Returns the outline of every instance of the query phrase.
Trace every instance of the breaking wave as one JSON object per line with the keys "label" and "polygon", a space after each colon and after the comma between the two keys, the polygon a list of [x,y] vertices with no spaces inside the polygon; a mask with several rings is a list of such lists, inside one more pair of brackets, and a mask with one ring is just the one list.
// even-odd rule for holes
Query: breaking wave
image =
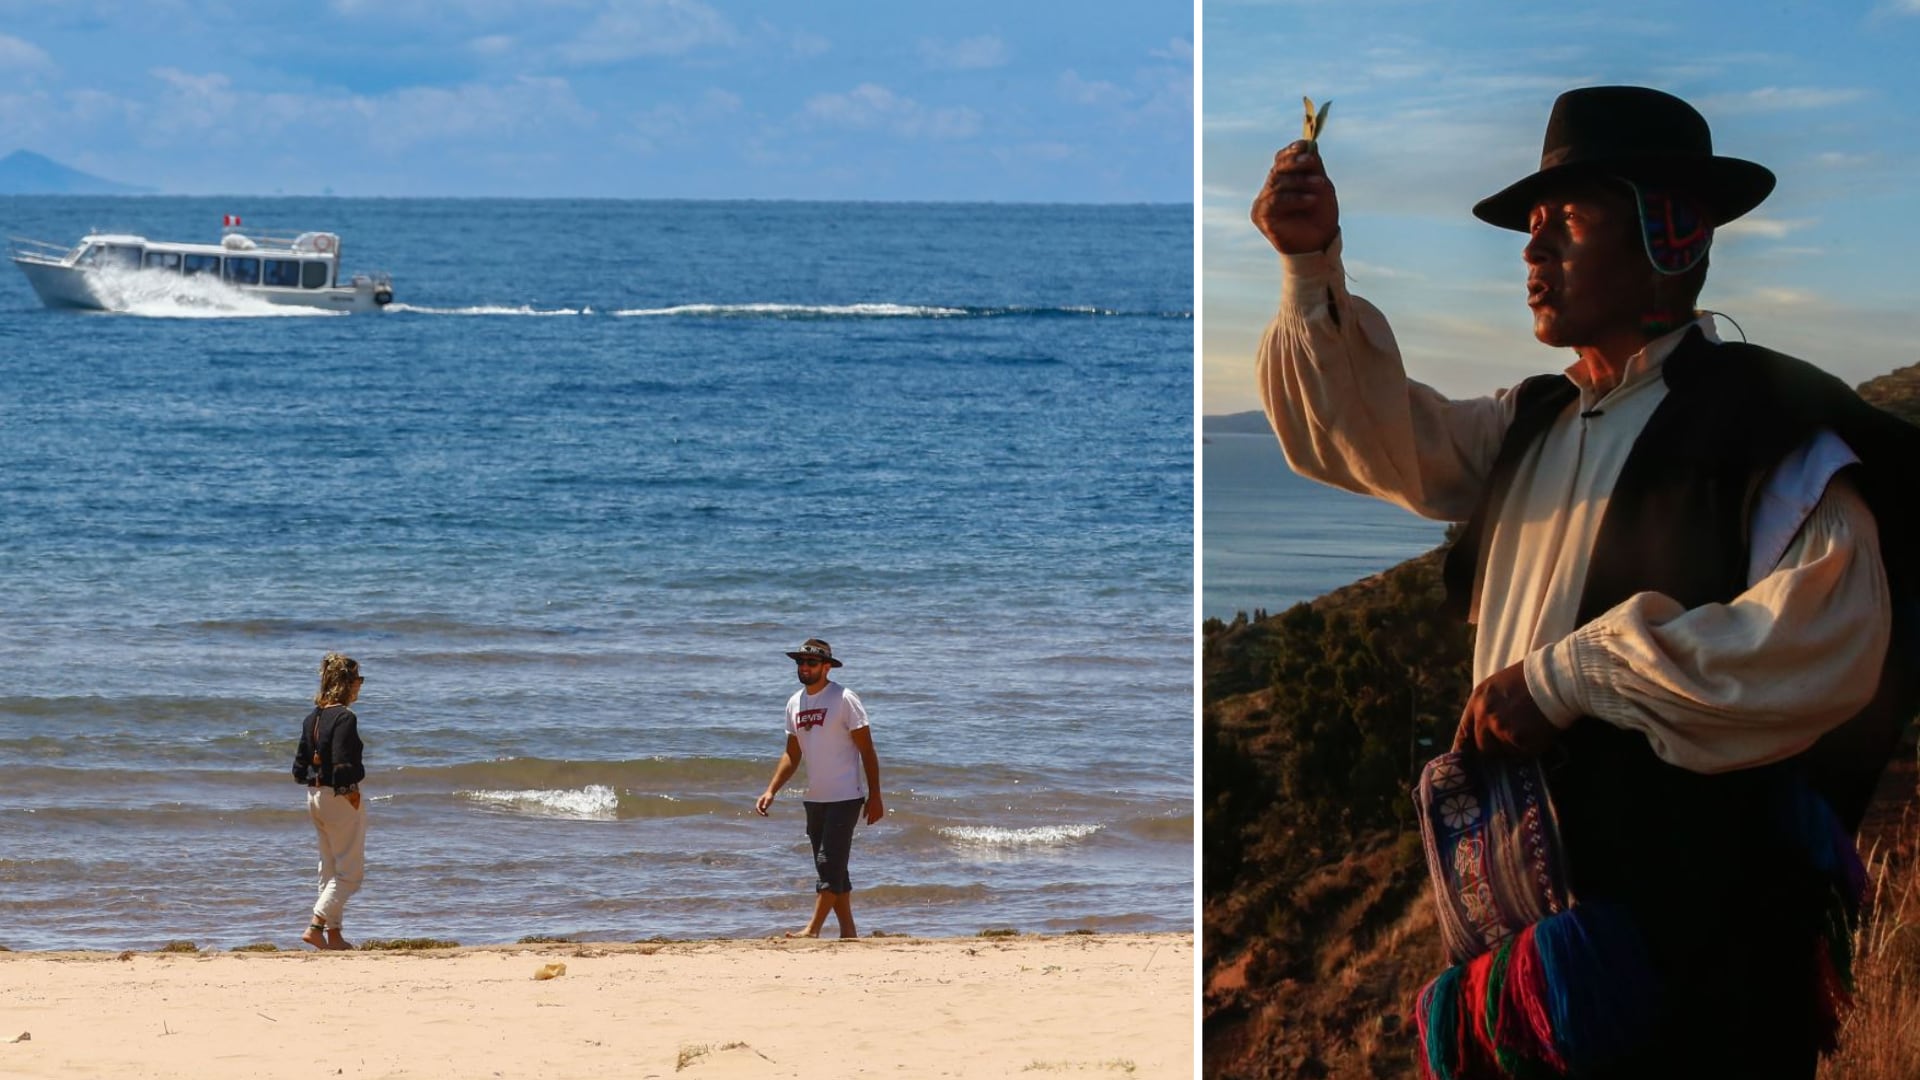
{"label": "breaking wave", "polygon": [[1059,847],[1082,840],[1102,830],[1104,826],[1093,824],[1073,824],[1015,828],[1008,828],[991,826],[948,826],[936,828],[936,833],[959,845],[968,847],[1002,849]]}
{"label": "breaking wave", "polygon": [[540,816],[580,820],[616,820],[618,816],[619,796],[612,787],[604,785],[590,785],[579,789],[511,790],[482,790],[457,792],[459,796],[490,807]]}

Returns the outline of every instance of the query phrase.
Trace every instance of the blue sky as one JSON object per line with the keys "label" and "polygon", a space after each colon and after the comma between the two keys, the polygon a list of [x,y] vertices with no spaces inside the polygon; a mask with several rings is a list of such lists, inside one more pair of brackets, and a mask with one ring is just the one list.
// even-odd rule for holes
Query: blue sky
{"label": "blue sky", "polygon": [[1472,202],[1535,170],[1551,101],[1565,88],[1610,83],[1650,85],[1684,96],[1707,116],[1718,152],[1761,162],[1780,177],[1776,191],[1756,212],[1720,231],[1702,306],[1731,314],[1752,341],[1814,361],[1853,384],[1920,359],[1920,313],[1912,257],[1920,244],[1920,0],[1879,3],[1581,2],[1554,4],[1372,0],[1277,2],[1206,0],[1202,20],[1202,409],[1209,414],[1257,409],[1251,356],[1277,301],[1278,262],[1246,216],[1276,149],[1299,136],[1301,95],[1333,102],[1321,148],[1340,195],[1349,287],[1387,313],[1413,376],[1456,396],[1480,395],[1572,360],[1533,341],[1525,302],[1522,238],[1471,218]]}
{"label": "blue sky", "polygon": [[1193,200],[1193,9],[1145,0],[953,4],[751,3],[720,0],[316,0],[301,4],[194,0],[0,0],[0,154],[28,148],[85,171],[174,193],[676,197],[1185,203]]}

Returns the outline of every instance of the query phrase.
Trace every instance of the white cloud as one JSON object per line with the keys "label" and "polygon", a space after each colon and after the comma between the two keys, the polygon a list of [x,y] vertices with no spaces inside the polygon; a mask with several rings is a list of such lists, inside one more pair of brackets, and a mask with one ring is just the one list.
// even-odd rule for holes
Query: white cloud
{"label": "white cloud", "polygon": [[902,136],[953,139],[971,137],[981,129],[981,115],[974,110],[962,107],[929,108],[877,84],[866,83],[846,93],[819,94],[808,100],[805,107],[807,115],[828,125],[867,130],[878,129]]}
{"label": "white cloud", "polygon": [[509,35],[489,35],[469,40],[466,44],[467,50],[479,56],[496,57],[510,53],[516,45],[516,39]]}
{"label": "white cloud", "polygon": [[1803,87],[1765,87],[1737,94],[1713,96],[1698,105],[1701,111],[1710,115],[1823,109],[1858,101],[1866,97],[1868,93],[1859,89],[1827,89]]}
{"label": "white cloud", "polygon": [[201,98],[212,98],[226,93],[232,82],[225,74],[214,73],[195,75],[170,67],[151,69],[150,74],[165,84],[167,88],[189,96]]}
{"label": "white cloud", "polygon": [[[1426,276],[1416,271],[1403,270],[1376,263],[1350,259],[1342,261],[1356,279],[1366,278],[1415,281],[1425,280]],[[1513,286],[1503,286],[1503,293],[1511,293],[1515,291]]]}
{"label": "white cloud", "polygon": [[552,15],[555,7],[589,7],[588,0],[330,0],[328,6],[343,16],[372,16],[378,18],[398,18],[444,22],[451,16],[462,16],[473,22],[528,19]]}
{"label": "white cloud", "polygon": [[[1871,155],[1833,151],[1817,154],[1815,160],[1822,166],[1837,169],[1851,169],[1858,168],[1871,164],[1874,159]],[[1920,4],[1920,0],[1914,1]]]}
{"label": "white cloud", "polygon": [[24,75],[36,75],[54,73],[59,67],[44,50],[24,40],[0,33],[0,74],[10,73]]}
{"label": "white cloud", "polygon": [[992,148],[989,152],[994,159],[1004,164],[1023,164],[1042,163],[1052,165],[1084,157],[1084,149],[1071,143],[1054,140],[1042,140]]}
{"label": "white cloud", "polygon": [[1757,215],[1750,215],[1722,225],[1716,232],[1723,237],[1755,237],[1767,239],[1783,239],[1795,231],[1818,224],[1816,220],[1809,219],[1799,220],[1776,219]]}
{"label": "white cloud", "polygon": [[355,97],[352,104],[370,120],[368,137],[373,146],[393,149],[472,138],[489,138],[512,132],[534,132],[554,125],[591,126],[595,115],[578,101],[564,78],[521,77],[502,84],[469,84],[452,87],[409,87],[371,98]]}
{"label": "white cloud", "polygon": [[647,56],[678,56],[702,47],[732,45],[739,37],[723,14],[697,0],[615,0],[596,20],[572,42],[559,50],[560,57],[571,62],[587,64],[617,62]]}
{"label": "white cloud", "polygon": [[740,95],[720,89],[711,89],[691,103],[670,102],[657,105],[636,114],[631,121],[631,134],[622,140],[639,152],[651,153],[659,149],[661,143],[693,133],[710,134],[716,123],[741,112],[744,102]]}
{"label": "white cloud", "polygon": [[920,56],[929,67],[946,70],[977,70],[1004,66],[1009,60],[1008,50],[1002,39],[992,35],[984,35],[951,42],[922,38],[919,43]]}
{"label": "white cloud", "polygon": [[565,79],[524,77],[497,84],[477,83],[448,87],[406,87],[378,95],[319,96],[307,94],[237,91],[224,73],[193,74],[169,67],[150,72],[162,86],[151,101],[125,103],[129,124],[149,145],[165,145],[187,136],[207,145],[256,145],[292,136],[331,143],[358,142],[385,153],[405,151],[422,145],[494,138],[510,133],[542,131],[558,125],[591,126],[596,118],[580,103]]}
{"label": "white cloud", "polygon": [[1192,44],[1184,38],[1169,39],[1166,48],[1148,50],[1152,60],[1135,69],[1127,83],[1082,75],[1078,69],[1067,69],[1056,79],[1056,92],[1072,104],[1114,112],[1113,121],[1123,127],[1156,130],[1190,139],[1192,133],[1194,82]]}
{"label": "white cloud", "polygon": [[1128,93],[1114,83],[1103,80],[1091,80],[1081,77],[1076,70],[1070,69],[1062,73],[1058,81],[1059,90],[1066,99],[1076,104],[1094,106],[1108,106],[1124,103],[1129,97]]}
{"label": "white cloud", "polygon": [[823,55],[832,49],[831,41],[822,35],[806,31],[795,31],[790,35],[788,46],[791,53],[796,56],[805,58]]}
{"label": "white cloud", "polygon": [[1770,307],[1805,307],[1821,305],[1825,302],[1819,295],[1808,290],[1782,287],[1760,287],[1752,290],[1748,297],[1755,306]]}

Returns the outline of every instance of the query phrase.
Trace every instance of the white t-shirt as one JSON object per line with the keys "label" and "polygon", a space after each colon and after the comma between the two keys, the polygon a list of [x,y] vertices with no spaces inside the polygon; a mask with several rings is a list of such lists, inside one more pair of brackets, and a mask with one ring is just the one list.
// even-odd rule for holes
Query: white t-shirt
{"label": "white t-shirt", "polygon": [[804,800],[810,802],[834,802],[866,797],[867,793],[861,756],[851,737],[851,731],[869,726],[866,712],[857,694],[831,681],[819,694],[809,694],[804,687],[793,694],[786,706],[786,731],[798,738],[808,781]]}

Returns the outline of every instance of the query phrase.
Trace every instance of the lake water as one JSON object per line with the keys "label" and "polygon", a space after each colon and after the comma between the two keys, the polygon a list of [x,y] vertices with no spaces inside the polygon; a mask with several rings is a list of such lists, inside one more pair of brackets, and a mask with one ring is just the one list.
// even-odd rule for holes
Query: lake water
{"label": "lake water", "polygon": [[601,940],[759,935],[796,927],[812,908],[798,780],[764,820],[751,812],[783,743],[782,704],[796,684],[786,652],[811,635],[830,639],[871,713],[891,816],[856,836],[852,869],[861,929],[927,935],[1017,929],[1182,930],[1192,927],[1192,219],[1189,207],[0,197],[7,233],[67,242],[91,227],[177,240],[215,238],[223,213],[278,231],[337,231],[347,269],[391,272],[397,304],[377,316],[310,315],[164,280],[133,291],[120,315],[47,312],[13,269],[0,282],[0,452],[8,493],[0,529],[0,944],[19,949],[294,944],[313,900],[314,838],[288,764],[326,650],[361,659],[370,823],[367,882],[345,919],[352,937],[438,936],[476,945],[543,933]]}
{"label": "lake water", "polygon": [[1342,491],[1298,476],[1289,469],[1274,435],[1207,433],[1202,450],[1202,617],[1231,620],[1237,612],[1279,612],[1431,550],[1443,540],[1445,527],[1378,500]]}

